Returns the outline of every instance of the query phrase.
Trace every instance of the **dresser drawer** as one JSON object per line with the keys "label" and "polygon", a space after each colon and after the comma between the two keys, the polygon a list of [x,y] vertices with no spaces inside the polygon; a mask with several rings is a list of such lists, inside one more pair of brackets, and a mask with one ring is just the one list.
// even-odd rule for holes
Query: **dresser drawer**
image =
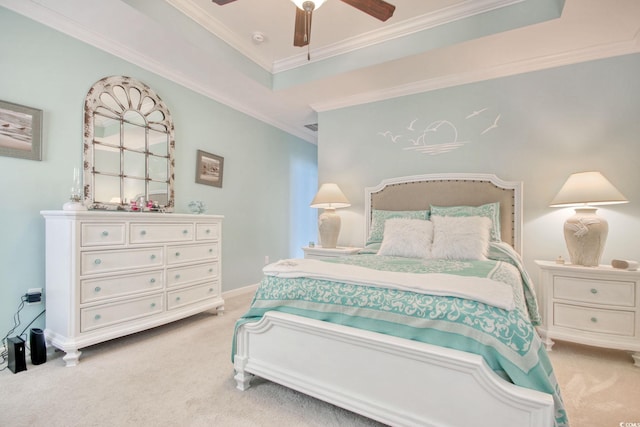
{"label": "dresser drawer", "polygon": [[220,223],[196,223],[196,240],[218,240],[220,237]]}
{"label": "dresser drawer", "polygon": [[217,281],[173,291],[167,293],[167,306],[168,310],[174,309],[209,298],[217,297],[218,293],[219,283]]}
{"label": "dresser drawer", "polygon": [[553,282],[553,298],[597,304],[615,305],[620,306],[631,307],[635,307],[635,283],[630,281],[596,280],[565,276],[555,276]]}
{"label": "dresser drawer", "polygon": [[81,253],[81,275],[110,272],[138,268],[147,268],[163,266],[163,250],[160,246],[151,248],[104,251],[89,251]]}
{"label": "dresser drawer", "polygon": [[163,293],[118,303],[108,304],[82,309],[80,311],[80,318],[81,332],[86,332],[97,329],[107,327],[112,325],[158,314],[163,311]]}
{"label": "dresser drawer", "polygon": [[191,223],[177,223],[165,224],[143,223],[132,223],[130,226],[130,242],[135,244],[144,243],[174,242],[185,241],[189,241],[193,240],[194,234],[194,225]]}
{"label": "dresser drawer", "polygon": [[167,263],[172,264],[195,261],[206,260],[213,260],[217,258],[218,250],[218,242],[208,244],[167,246]]}
{"label": "dresser drawer", "polygon": [[634,336],[635,313],[631,311],[613,310],[599,309],[556,303],[554,305],[554,325],[557,326],[585,331],[628,336]]}
{"label": "dresser drawer", "polygon": [[115,245],[124,245],[126,240],[125,235],[126,223],[81,223],[81,245],[84,247],[98,246]]}
{"label": "dresser drawer", "polygon": [[111,276],[99,279],[81,280],[81,303],[86,303],[143,292],[162,289],[164,284],[162,270],[158,270],[140,274],[131,274],[124,276]]}
{"label": "dresser drawer", "polygon": [[213,261],[205,264],[200,264],[192,266],[173,268],[167,270],[167,283],[169,287],[177,286],[191,282],[206,280],[211,280],[217,277],[218,273],[218,266],[217,262]]}

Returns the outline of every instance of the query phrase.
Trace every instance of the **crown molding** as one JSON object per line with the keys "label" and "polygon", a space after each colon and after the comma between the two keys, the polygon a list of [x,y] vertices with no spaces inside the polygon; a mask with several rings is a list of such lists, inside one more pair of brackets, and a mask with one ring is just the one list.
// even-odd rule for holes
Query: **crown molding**
{"label": "crown molding", "polygon": [[321,112],[381,101],[393,98],[427,92],[450,87],[503,77],[579,63],[640,52],[640,31],[638,31],[632,39],[578,49],[557,54],[552,54],[535,58],[508,63],[477,70],[447,75],[380,90],[362,93],[327,102],[311,103],[311,108],[317,112]]}
{"label": "crown molding", "polygon": [[[314,63],[315,62],[342,55],[391,40],[403,37],[487,12],[520,3],[525,0],[466,0],[466,1],[423,15],[412,18],[397,24],[388,25],[378,30],[371,31],[321,48],[311,49],[310,53]],[[280,60],[274,61],[272,69],[275,74],[310,64],[305,53]],[[172,2],[181,0],[168,0]]]}

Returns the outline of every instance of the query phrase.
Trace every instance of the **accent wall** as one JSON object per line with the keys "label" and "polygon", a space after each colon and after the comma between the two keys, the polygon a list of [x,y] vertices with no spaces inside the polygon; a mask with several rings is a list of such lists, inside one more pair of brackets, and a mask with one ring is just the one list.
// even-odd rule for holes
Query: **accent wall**
{"label": "accent wall", "polygon": [[609,235],[601,263],[608,264],[614,259],[640,259],[640,249],[636,242],[640,232],[640,169],[636,163],[640,154],[640,54],[631,54],[436,90],[425,93],[319,113],[318,171],[320,183],[330,181],[338,184],[352,204],[350,208],[337,210],[343,219],[339,245],[362,246],[364,241],[364,188],[374,186],[386,178],[431,173],[461,172],[492,173],[505,180],[524,181],[523,252],[528,269],[535,279],[538,274],[533,259],[552,260],[561,255],[568,260],[563,234],[563,222],[574,213],[572,208],[550,208],[549,203],[572,172],[595,170],[602,172],[629,200],[628,204],[602,206],[597,212],[609,221]]}

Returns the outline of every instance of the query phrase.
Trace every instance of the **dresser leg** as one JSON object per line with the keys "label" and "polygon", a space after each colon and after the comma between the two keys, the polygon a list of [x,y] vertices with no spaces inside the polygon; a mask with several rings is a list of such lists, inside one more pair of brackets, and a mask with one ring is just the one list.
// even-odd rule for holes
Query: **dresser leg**
{"label": "dresser leg", "polygon": [[547,351],[552,351],[552,347],[556,343],[548,337],[546,331],[545,331],[541,329],[537,329],[538,333],[541,338],[542,343],[544,344]]}
{"label": "dresser leg", "polygon": [[631,356],[634,360],[634,364],[635,366],[640,368],[640,352],[635,352],[631,354]]}
{"label": "dresser leg", "polygon": [[79,363],[79,359],[82,352],[76,349],[76,350],[71,351],[67,351],[65,356],[63,358],[66,364],[66,367],[71,367],[75,366]]}

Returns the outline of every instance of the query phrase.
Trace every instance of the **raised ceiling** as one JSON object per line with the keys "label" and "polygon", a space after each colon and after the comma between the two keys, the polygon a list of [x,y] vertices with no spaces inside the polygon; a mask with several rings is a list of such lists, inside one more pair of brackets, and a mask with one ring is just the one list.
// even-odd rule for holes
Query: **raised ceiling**
{"label": "raised ceiling", "polygon": [[338,0],[329,0],[313,13],[310,47],[293,47],[295,7],[290,0],[239,0],[222,6],[203,0],[0,0],[0,5],[54,28],[311,142],[315,142],[318,133],[304,126],[316,123],[318,112],[475,81],[598,58],[640,51],[640,0],[386,0],[396,6],[394,16],[383,23]]}

